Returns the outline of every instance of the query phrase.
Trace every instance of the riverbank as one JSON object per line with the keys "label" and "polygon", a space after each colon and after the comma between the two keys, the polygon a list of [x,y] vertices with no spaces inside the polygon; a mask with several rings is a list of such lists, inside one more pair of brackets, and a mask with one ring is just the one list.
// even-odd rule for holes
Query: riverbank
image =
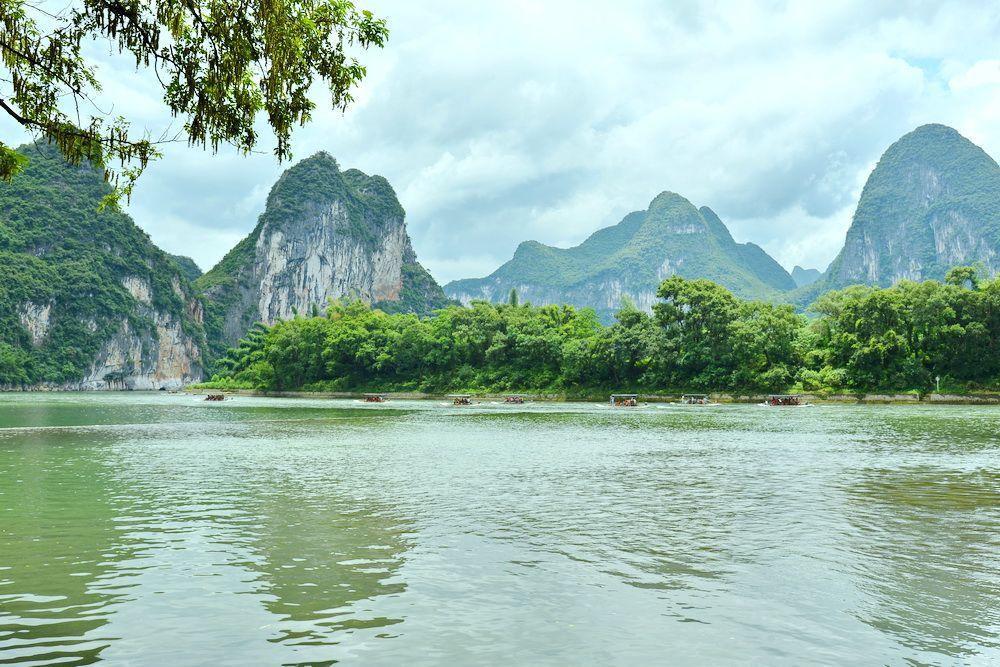
{"label": "riverbank", "polygon": [[[842,393],[829,395],[805,393],[798,394],[807,402],[819,404],[889,404],[1000,405],[1000,393],[984,393],[970,394],[931,393],[922,395],[915,393],[870,393],[856,394]],[[360,399],[366,392],[327,392],[224,390],[191,386],[186,391],[198,395],[216,393],[231,395],[263,397],[298,398]],[[518,394],[530,401],[559,402],[606,402],[609,398],[607,393],[586,393],[576,394],[554,393],[510,392],[506,393],[463,391],[480,400],[502,400],[507,396]],[[738,395],[722,393],[710,393],[709,398],[718,403],[759,403],[767,398],[767,394],[753,395]],[[444,400],[448,395],[420,392],[378,392],[390,399],[403,400]],[[640,402],[655,403],[670,403],[681,400],[683,393],[651,394],[639,392]]]}

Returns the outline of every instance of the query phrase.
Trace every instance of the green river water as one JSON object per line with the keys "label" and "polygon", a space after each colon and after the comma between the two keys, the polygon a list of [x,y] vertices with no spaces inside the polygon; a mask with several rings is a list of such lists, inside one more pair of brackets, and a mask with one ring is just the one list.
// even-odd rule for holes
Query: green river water
{"label": "green river water", "polygon": [[461,409],[426,400],[367,405],[351,401],[245,398],[210,404],[184,394],[0,394],[0,664],[270,665],[319,664],[410,665],[817,665],[1000,664],[1000,408],[931,406],[826,406],[799,408],[649,406],[620,410],[593,404],[479,405]]}

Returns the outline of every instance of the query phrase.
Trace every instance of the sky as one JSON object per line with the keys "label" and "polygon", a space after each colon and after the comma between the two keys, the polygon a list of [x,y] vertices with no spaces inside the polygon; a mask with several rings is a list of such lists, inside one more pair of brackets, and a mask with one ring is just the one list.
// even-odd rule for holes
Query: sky
{"label": "sky", "polygon": [[[738,241],[755,241],[790,270],[793,265],[824,269],[839,251],[864,182],[882,152],[896,139],[923,123],[938,122],[952,126],[997,158],[1000,152],[1000,3],[899,1],[817,2],[489,1],[354,0],[388,20],[391,35],[385,49],[359,53],[369,72],[348,112],[332,111],[319,89],[314,122],[293,134],[294,160],[326,149],[342,166],[388,177],[407,213],[407,226],[419,259],[439,282],[487,275],[511,257],[519,242],[531,239],[562,247],[573,246],[669,189],[717,212]],[[164,157],[145,171],[127,210],[164,251],[191,256],[206,271],[255,226],[271,186],[288,164],[277,164],[264,141],[260,154],[244,156],[227,149],[214,154],[182,145],[167,145]],[[166,112],[156,80],[105,49],[91,49],[110,107],[156,135],[180,124]],[[19,129],[3,118],[0,135],[15,144]]]}

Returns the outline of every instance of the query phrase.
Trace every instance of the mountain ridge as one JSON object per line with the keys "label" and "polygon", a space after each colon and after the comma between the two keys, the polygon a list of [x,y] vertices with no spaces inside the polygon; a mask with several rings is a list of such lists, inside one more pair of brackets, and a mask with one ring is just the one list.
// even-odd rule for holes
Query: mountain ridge
{"label": "mountain ridge", "polygon": [[817,269],[812,268],[806,269],[796,264],[790,274],[797,287],[805,287],[815,282],[821,278],[823,273]]}
{"label": "mountain ridge", "polygon": [[511,259],[485,278],[453,281],[444,286],[446,294],[465,303],[478,299],[505,301],[511,289],[516,289],[522,299],[538,303],[557,303],[562,301],[583,307],[593,307],[607,322],[626,297],[643,309],[651,309],[659,281],[675,273],[688,277],[702,277],[716,280],[744,298],[770,298],[795,285],[789,274],[757,245],[736,243],[718,216],[706,206],[699,209],[678,193],[663,191],[652,200],[646,210],[629,213],[617,224],[597,230],[578,245],[570,248],[557,248],[534,241],[521,242]]}

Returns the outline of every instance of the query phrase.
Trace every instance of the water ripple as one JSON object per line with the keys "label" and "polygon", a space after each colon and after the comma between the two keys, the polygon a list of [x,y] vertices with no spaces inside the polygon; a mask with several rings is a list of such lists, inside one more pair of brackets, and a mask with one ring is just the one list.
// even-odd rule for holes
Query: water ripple
{"label": "water ripple", "polygon": [[185,396],[139,395],[0,395],[0,664],[88,664],[97,660],[151,664],[492,664],[646,664],[670,658],[673,664],[928,664],[1000,661],[1000,457],[996,412],[982,407],[836,406],[784,411],[735,406],[706,410],[651,406],[630,412],[583,404],[482,405],[467,409],[414,401],[367,407],[347,401],[248,399],[207,406]]}

